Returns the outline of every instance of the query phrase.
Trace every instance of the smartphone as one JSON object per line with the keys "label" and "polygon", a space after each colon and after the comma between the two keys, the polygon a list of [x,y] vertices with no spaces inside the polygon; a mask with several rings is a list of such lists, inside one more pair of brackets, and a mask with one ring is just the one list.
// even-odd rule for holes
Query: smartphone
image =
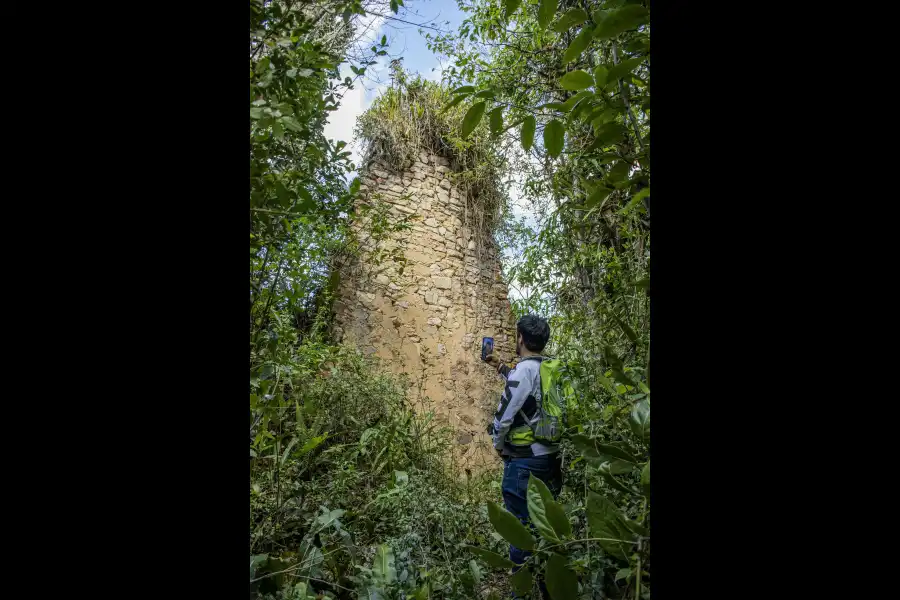
{"label": "smartphone", "polygon": [[487,356],[493,353],[494,341],[493,337],[483,337],[482,341],[481,358],[482,361],[486,361]]}

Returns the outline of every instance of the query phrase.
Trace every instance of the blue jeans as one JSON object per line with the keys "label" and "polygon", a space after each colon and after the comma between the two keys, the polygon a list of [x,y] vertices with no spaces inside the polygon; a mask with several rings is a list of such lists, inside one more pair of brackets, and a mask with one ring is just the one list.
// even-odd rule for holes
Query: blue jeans
{"label": "blue jeans", "polygon": [[[504,458],[505,463],[502,484],[502,492],[506,509],[520,520],[525,525],[529,527],[527,501],[527,488],[529,476],[533,475],[545,483],[553,495],[554,499],[558,497],[562,487],[561,459],[558,454],[524,458]],[[522,565],[532,553],[510,545],[509,559],[517,565]],[[539,586],[544,597],[549,599],[543,579],[539,577]],[[514,572],[521,568],[516,566]]]}

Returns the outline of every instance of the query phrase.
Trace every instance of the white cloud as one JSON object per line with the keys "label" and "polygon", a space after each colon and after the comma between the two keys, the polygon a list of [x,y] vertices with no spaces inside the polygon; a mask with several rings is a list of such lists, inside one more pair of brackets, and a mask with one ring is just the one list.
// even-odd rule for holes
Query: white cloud
{"label": "white cloud", "polygon": [[[368,109],[374,99],[386,86],[379,86],[373,90],[367,90],[365,80],[355,82],[353,89],[346,91],[337,110],[331,113],[324,129],[325,136],[335,141],[341,140],[348,143],[347,151],[351,152],[351,159],[358,167],[361,160],[361,148],[353,133],[358,117]],[[358,31],[364,32],[359,44],[365,49],[380,40],[382,28],[385,18],[370,14],[360,20]],[[373,79],[382,79],[381,75],[385,68],[383,64],[378,63],[369,67],[366,75],[374,75]],[[340,79],[347,77],[355,77],[348,62],[340,66]],[[355,177],[355,173],[349,173],[348,181]]]}

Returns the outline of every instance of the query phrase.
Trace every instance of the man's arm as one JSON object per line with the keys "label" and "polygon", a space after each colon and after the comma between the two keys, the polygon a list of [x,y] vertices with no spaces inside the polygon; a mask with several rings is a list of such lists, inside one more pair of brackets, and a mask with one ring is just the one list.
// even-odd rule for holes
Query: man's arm
{"label": "man's arm", "polygon": [[506,436],[510,429],[516,415],[522,407],[531,392],[531,382],[527,380],[526,374],[502,365],[501,368],[505,367],[505,372],[502,372],[507,381],[506,387],[501,397],[500,405],[494,419],[493,426],[494,431],[493,436],[494,448],[499,451],[503,449]]}
{"label": "man's arm", "polygon": [[504,378],[508,378],[508,376],[512,369],[508,366],[502,363],[496,355],[491,354],[486,357],[485,361],[493,367],[497,369],[498,373],[501,374]]}

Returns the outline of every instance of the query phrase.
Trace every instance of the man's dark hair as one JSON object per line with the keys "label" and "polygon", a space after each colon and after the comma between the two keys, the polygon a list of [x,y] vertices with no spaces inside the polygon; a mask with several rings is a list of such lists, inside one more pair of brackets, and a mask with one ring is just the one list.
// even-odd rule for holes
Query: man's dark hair
{"label": "man's dark hair", "polygon": [[545,319],[532,315],[525,315],[517,323],[517,333],[522,335],[525,347],[532,352],[541,352],[548,342],[550,335],[550,330],[549,325]]}

